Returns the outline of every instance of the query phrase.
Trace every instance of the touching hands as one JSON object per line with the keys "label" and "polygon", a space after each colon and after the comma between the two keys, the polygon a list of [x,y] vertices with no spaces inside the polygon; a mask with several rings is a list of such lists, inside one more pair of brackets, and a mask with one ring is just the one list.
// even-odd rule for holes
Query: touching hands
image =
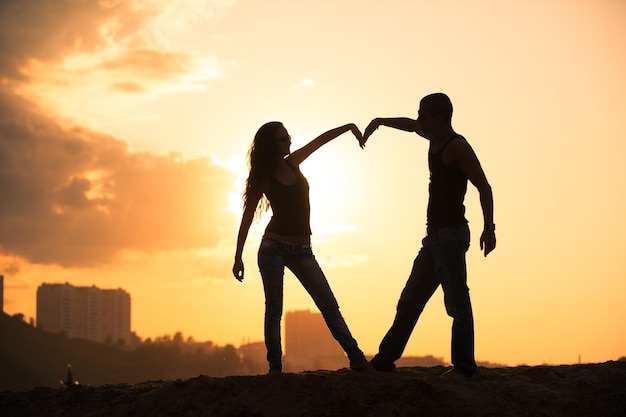
{"label": "touching hands", "polygon": [[362,138],[359,142],[361,148],[364,148],[366,143],[368,139],[373,133],[373,132],[377,130],[380,124],[379,123],[378,119],[375,119],[370,122],[366,128]]}
{"label": "touching hands", "polygon": [[363,147],[362,143],[363,139],[363,134],[355,124],[352,123],[348,125],[348,126],[353,135],[355,136],[358,141],[360,146]]}

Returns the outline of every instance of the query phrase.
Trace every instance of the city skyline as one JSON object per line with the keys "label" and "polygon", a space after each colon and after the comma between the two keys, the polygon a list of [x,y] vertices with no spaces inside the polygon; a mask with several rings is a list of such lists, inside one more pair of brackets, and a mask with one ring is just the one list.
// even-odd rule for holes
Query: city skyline
{"label": "city skyline", "polygon": [[[199,341],[190,336],[186,340],[182,333],[178,332],[173,335],[163,335],[153,340],[149,338],[142,339],[140,335],[130,331],[131,313],[130,305],[131,295],[121,288],[115,289],[100,289],[94,285],[87,287],[76,287],[66,283],[42,283],[37,289],[37,316],[29,320],[32,326],[51,334],[61,334],[69,339],[82,339],[107,344],[112,344],[132,349],[146,342],[158,343],[166,342],[196,346],[204,346],[208,343],[217,348],[210,340]],[[338,343],[332,336],[320,312],[308,310],[290,310],[284,313],[283,337],[284,363],[286,372],[298,372],[316,370],[334,370],[346,368],[348,359]],[[264,369],[266,351],[264,342],[247,340],[237,346],[231,343],[225,344],[235,347],[241,356],[241,360],[254,369]],[[436,358],[431,355],[421,357],[405,356],[398,361],[399,367],[446,365],[442,358]],[[121,313],[123,322],[128,322],[128,326],[122,325],[122,329],[113,329],[108,322]],[[102,298],[122,298],[122,310],[110,303],[103,303]],[[495,365],[483,361],[482,366]],[[3,289],[0,285],[0,295]]]}
{"label": "city skyline", "polygon": [[[289,372],[322,369],[339,369],[345,366],[346,357],[339,344],[332,336],[326,325],[320,311],[302,310],[286,310],[283,315],[282,326],[284,356],[286,369]],[[222,342],[222,346],[230,345],[235,346],[246,356],[260,362],[265,362],[265,345],[263,340],[253,340],[244,336],[239,344],[233,341]],[[446,360],[442,357],[428,353],[423,355],[403,355],[397,362],[397,366],[401,367],[446,365]],[[184,340],[185,333],[178,331],[170,334],[165,333],[144,337],[138,332],[131,330],[132,335],[137,341],[158,340],[179,337]],[[294,354],[294,350],[298,350],[298,346],[309,345],[316,340],[321,343],[319,351],[314,354],[305,347],[303,354],[298,353]],[[493,361],[488,358],[482,358],[478,361],[480,366],[512,366],[510,364]],[[185,335],[196,343],[214,343],[213,339],[198,340],[191,334]],[[29,317],[31,324],[39,328],[37,317]],[[62,284],[58,283],[52,284],[42,283],[42,285],[63,286],[72,284],[66,283]],[[626,353],[610,360],[624,359]],[[581,355],[573,363],[583,363]],[[376,352],[365,352],[366,356],[371,357]],[[305,325],[305,330],[298,329],[298,325]],[[94,285],[85,288],[98,288]],[[292,329],[292,335],[288,334],[289,329]],[[4,302],[0,298],[0,305]],[[122,288],[116,289],[125,292]],[[3,288],[0,287],[0,295]],[[127,341],[126,345],[131,346]],[[105,341],[93,339],[95,341]]]}
{"label": "city skyline", "polygon": [[[347,367],[347,357],[336,340],[332,336],[320,312],[308,310],[291,310],[285,312],[282,329],[285,367],[286,372],[297,372],[322,369],[333,370]],[[127,297],[130,303],[131,295],[121,288],[115,289],[100,289],[94,285],[86,287],[76,287],[67,283],[42,283],[38,288],[37,296],[38,314],[29,320],[34,327],[47,332],[64,334],[68,338],[84,339],[107,344],[116,343],[115,337],[107,337],[105,333],[92,329],[92,335],[84,329],[77,329],[72,319],[70,323],[60,323],[69,319],[62,314],[58,318],[59,324],[50,325],[50,298],[57,304],[62,305],[64,300],[76,303],[76,297],[84,297],[89,292],[98,296],[105,293],[118,292]],[[263,341],[252,341],[248,339],[242,341],[240,345],[230,343],[224,344],[235,346],[245,359],[265,364],[265,345]],[[428,366],[445,365],[443,358],[436,358],[431,355],[417,357],[413,356],[405,356],[398,361],[398,366]],[[88,321],[89,309],[85,308],[84,299],[82,309],[71,314],[84,314],[84,318],[77,320],[84,324]],[[185,340],[184,334],[178,332],[173,335],[160,335],[155,341],[170,336],[169,340]],[[152,338],[145,338],[133,331],[134,342],[144,342]],[[194,344],[212,343],[211,340],[194,340],[192,335],[188,335],[188,340],[193,340]],[[132,347],[130,330],[125,338],[123,346]],[[129,314],[128,321],[131,322],[130,309],[128,309]],[[0,295],[3,289],[0,285]],[[40,294],[42,299],[40,308]],[[0,306],[3,301],[0,297]]]}

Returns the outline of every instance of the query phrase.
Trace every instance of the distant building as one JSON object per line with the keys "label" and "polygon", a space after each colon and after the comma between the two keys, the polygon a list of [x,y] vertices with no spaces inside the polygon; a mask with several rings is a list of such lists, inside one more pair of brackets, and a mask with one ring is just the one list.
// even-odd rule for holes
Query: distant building
{"label": "distant building", "polygon": [[398,359],[395,363],[396,367],[424,367],[445,366],[446,364],[442,357],[435,357],[431,355],[425,356],[404,356]]}
{"label": "distant building", "polygon": [[321,313],[314,313],[308,310],[286,312],[285,320],[285,366],[288,371],[295,371],[325,369],[333,370],[349,366],[347,356],[337,341],[332,335],[325,322]]}
{"label": "distant building", "polygon": [[240,346],[238,350],[243,363],[245,372],[248,374],[262,374],[267,372],[268,368],[266,357],[266,348],[264,342],[248,342]]}
{"label": "distant building", "polygon": [[266,360],[266,348],[264,342],[252,342],[248,341],[239,346],[239,351],[243,358],[251,360],[265,364]]}
{"label": "distant building", "polygon": [[4,298],[4,276],[2,275],[0,275],[0,313],[2,313],[4,312],[3,308]]}
{"label": "distant building", "polygon": [[100,289],[94,286],[90,287],[76,287],[69,284],[49,284],[43,283],[37,290],[36,322],[38,327],[49,332],[62,333],[71,338],[80,338],[105,343],[116,343],[123,341],[125,345],[130,345],[131,341],[130,319],[131,307],[130,295],[122,289]]}

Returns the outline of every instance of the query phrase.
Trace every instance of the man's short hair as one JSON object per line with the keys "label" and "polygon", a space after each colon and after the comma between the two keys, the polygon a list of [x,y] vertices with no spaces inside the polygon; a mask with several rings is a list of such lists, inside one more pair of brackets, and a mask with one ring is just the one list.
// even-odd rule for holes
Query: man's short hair
{"label": "man's short hair", "polygon": [[442,93],[434,93],[426,96],[422,98],[421,102],[427,105],[430,113],[433,116],[441,115],[450,120],[451,120],[453,111],[453,107],[450,98],[446,94]]}

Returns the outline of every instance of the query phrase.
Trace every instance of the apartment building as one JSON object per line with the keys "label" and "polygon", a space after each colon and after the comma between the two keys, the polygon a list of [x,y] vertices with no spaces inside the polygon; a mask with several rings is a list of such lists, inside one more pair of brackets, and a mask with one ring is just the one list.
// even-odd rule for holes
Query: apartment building
{"label": "apartment building", "polygon": [[49,332],[62,333],[71,338],[81,338],[103,343],[122,343],[129,345],[131,341],[130,319],[131,315],[131,304],[130,295],[122,289],[101,289],[94,286],[88,287],[76,287],[69,284],[52,284],[44,283],[38,287],[37,294],[36,321],[37,327]]}
{"label": "apartment building", "polygon": [[326,369],[333,370],[348,366],[348,359],[342,348],[332,335],[325,322],[321,313],[308,310],[288,311],[285,316],[285,364],[288,371],[295,371],[319,369]]}

